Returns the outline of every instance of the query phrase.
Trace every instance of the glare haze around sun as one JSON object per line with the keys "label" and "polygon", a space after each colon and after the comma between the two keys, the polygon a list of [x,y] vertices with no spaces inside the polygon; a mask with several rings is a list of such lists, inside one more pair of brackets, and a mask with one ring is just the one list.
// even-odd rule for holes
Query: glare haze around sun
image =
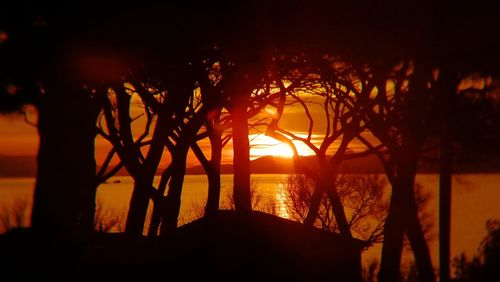
{"label": "glare haze around sun", "polygon": [[[267,136],[263,134],[254,134],[249,136],[250,142],[250,155],[252,159],[259,158],[265,156],[272,156],[286,158],[292,158],[294,154],[292,149],[289,145],[282,142],[278,141],[271,137]],[[295,146],[297,149],[299,155],[303,156],[308,155],[312,155],[313,151],[309,149],[306,145],[301,142],[294,142]]]}

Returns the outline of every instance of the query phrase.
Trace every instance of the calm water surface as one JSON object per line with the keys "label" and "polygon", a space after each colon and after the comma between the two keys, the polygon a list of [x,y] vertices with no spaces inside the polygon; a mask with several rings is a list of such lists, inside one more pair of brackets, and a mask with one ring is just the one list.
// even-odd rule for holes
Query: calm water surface
{"label": "calm water surface", "polygon": [[[452,256],[456,256],[463,252],[470,256],[475,253],[481,240],[486,234],[485,224],[488,219],[500,219],[500,174],[463,174],[454,176],[453,181],[451,243]],[[252,175],[252,185],[255,189],[257,196],[257,209],[275,213],[286,218],[290,217],[290,211],[285,203],[286,193],[283,184],[287,179],[287,174],[263,174],[261,175]],[[121,215],[121,221],[125,220],[126,211],[131,195],[133,183],[131,177],[114,177],[106,184],[101,185],[98,191],[97,202],[101,209],[109,214]],[[182,197],[180,224],[186,223],[201,216],[203,208],[207,195],[207,181],[205,175],[188,175],[185,179]],[[34,187],[34,178],[0,178],[0,211],[8,210],[17,205],[24,204],[29,210],[31,206]],[[424,192],[430,193],[430,201],[426,209],[434,223],[431,233],[437,238],[438,186],[438,176],[434,174],[419,174],[416,181],[422,186]],[[231,202],[229,198],[232,189],[232,175],[222,175],[221,207],[229,207]],[[363,256],[365,261],[380,257],[380,246],[375,246],[366,251]],[[438,248],[437,240],[433,239],[429,243],[434,264],[437,264]],[[30,210],[25,213],[28,219]],[[154,180],[159,182],[159,176]]]}

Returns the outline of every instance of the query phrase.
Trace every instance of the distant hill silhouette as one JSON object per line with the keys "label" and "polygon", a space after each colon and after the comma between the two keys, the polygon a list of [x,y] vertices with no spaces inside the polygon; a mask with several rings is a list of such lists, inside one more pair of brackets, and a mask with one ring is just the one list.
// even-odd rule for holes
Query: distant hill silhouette
{"label": "distant hill silhouette", "polygon": [[[0,177],[35,177],[37,169],[36,156],[10,156],[0,155]],[[293,159],[273,156],[265,156],[251,161],[251,173],[256,174],[286,174],[294,172]],[[345,173],[384,173],[383,168],[376,156],[370,156],[344,161],[341,166],[340,172]],[[479,160],[468,160],[455,165],[454,171],[457,173],[496,173],[500,172],[500,158],[492,158]],[[424,173],[435,173],[438,171],[437,162],[421,162],[419,166],[419,172]],[[302,158],[303,163],[310,168],[317,168],[318,164],[314,156],[307,156]],[[187,168],[186,174],[194,175],[205,174],[203,167],[199,165]],[[221,166],[221,174],[233,174],[233,164],[225,164]],[[115,175],[120,176],[129,176],[127,170],[123,168]]]}
{"label": "distant hill silhouette", "polygon": [[[270,156],[265,156],[251,161],[251,172],[254,174],[285,174],[294,172],[294,161],[289,158]],[[344,161],[341,166],[340,171],[346,173],[383,173],[383,168],[378,159],[374,156],[370,156],[362,158]],[[314,169],[320,166],[314,156],[302,157],[301,161],[308,167]],[[195,166],[187,169],[187,174],[204,174],[205,172],[202,166]],[[221,174],[232,174],[233,171],[232,164],[226,164],[221,166]]]}

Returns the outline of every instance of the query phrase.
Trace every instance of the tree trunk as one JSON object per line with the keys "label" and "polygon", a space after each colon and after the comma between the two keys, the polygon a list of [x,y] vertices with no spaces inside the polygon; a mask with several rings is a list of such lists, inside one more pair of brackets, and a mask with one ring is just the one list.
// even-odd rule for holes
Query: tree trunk
{"label": "tree trunk", "polygon": [[397,174],[394,176],[391,199],[388,216],[384,228],[384,241],[382,251],[382,257],[381,266],[379,274],[379,281],[398,281],[400,272],[400,268],[403,238],[405,229],[413,251],[420,279],[423,281],[434,281],[434,275],[428,247],[418,216],[418,210],[415,202],[414,193],[414,182],[416,173],[417,157],[409,151],[403,153],[402,160],[396,162],[396,170]]}
{"label": "tree trunk", "polygon": [[39,150],[37,160],[38,164],[37,179],[35,189],[32,216],[32,229],[41,233],[76,235],[76,232],[90,232],[88,224],[82,224],[81,220],[88,217],[87,213],[92,211],[92,206],[96,204],[94,195],[96,166],[94,155],[94,150],[96,114],[96,107],[93,103],[91,97],[81,90],[75,91],[70,87],[62,85],[50,87],[39,109],[39,119],[38,130],[40,139]]}
{"label": "tree trunk", "polygon": [[420,281],[435,281],[435,279],[429,250],[422,227],[419,220],[418,214],[418,210],[414,200],[412,200],[408,207],[409,210],[405,222],[407,234],[409,241],[413,251],[418,272]]}
{"label": "tree trunk", "polygon": [[384,240],[382,250],[381,264],[379,274],[379,281],[384,282],[397,282],[399,279],[399,273],[403,243],[404,227],[403,220],[404,222],[404,212],[405,206],[404,199],[408,197],[405,196],[405,188],[404,190],[399,183],[392,185],[392,190],[388,215],[385,222],[384,229]]}
{"label": "tree trunk", "polygon": [[247,112],[246,113],[247,106],[246,99],[240,99],[239,103],[235,103],[234,107],[231,109],[230,113],[232,121],[233,147],[234,157],[233,161],[234,171],[233,194],[235,207],[236,212],[251,212],[250,174],[250,161],[249,150],[250,150],[248,137],[249,133],[248,127]]}
{"label": "tree trunk", "polygon": [[136,236],[143,234],[144,226],[151,196],[149,191],[153,185],[154,178],[164,150],[163,140],[165,140],[167,134],[166,130],[168,123],[167,115],[163,114],[160,114],[153,134],[152,141],[145,160],[139,171],[136,175],[133,193],[132,193],[126,225],[125,232],[128,234]]}
{"label": "tree trunk", "polygon": [[346,235],[350,235],[347,219],[344,212],[342,203],[338,197],[337,191],[329,191],[329,186],[332,186],[331,189],[335,189],[335,177],[345,154],[349,142],[352,138],[344,136],[340,145],[336,152],[332,157],[328,163],[324,152],[322,155],[318,155],[321,168],[319,179],[315,180],[316,186],[313,193],[309,207],[308,213],[303,223],[307,226],[313,226],[318,214],[322,196],[326,191],[330,192],[335,215],[337,222]]}
{"label": "tree trunk", "polygon": [[162,211],[162,207],[164,199],[163,195],[164,195],[167,185],[171,177],[172,169],[173,167],[171,163],[168,168],[163,172],[158,189],[159,198],[154,199],[153,211],[151,217],[148,233],[148,236],[153,237],[157,237],[159,228],[161,221]]}
{"label": "tree trunk", "polygon": [[222,153],[222,148],[221,135],[217,132],[212,132],[209,137],[211,145],[211,158],[207,172],[208,182],[208,192],[207,201],[205,209],[205,216],[212,216],[216,215],[219,209],[221,183],[220,174],[220,169]]}
{"label": "tree trunk", "polygon": [[304,225],[312,227],[314,224],[318,215],[319,210],[321,202],[321,199],[325,191],[325,184],[321,183],[321,180],[316,180],[315,183],[315,188],[311,197],[311,202],[310,202],[308,211],[305,219],[304,220]]}
{"label": "tree trunk", "polygon": [[89,192],[82,196],[82,201],[86,203],[87,204],[82,205],[81,223],[82,229],[87,231],[88,232],[94,230],[95,226],[95,220],[96,202],[97,184],[96,185],[95,183],[93,188],[89,190]]}
{"label": "tree trunk", "polygon": [[150,199],[148,191],[151,186],[153,181],[153,177],[144,173],[140,173],[145,175],[139,175],[135,181],[132,194],[127,217],[125,232],[130,235],[138,236],[143,234],[144,226]]}
{"label": "tree trunk", "polygon": [[335,218],[336,221],[339,228],[339,233],[349,238],[352,238],[352,233],[351,233],[349,224],[347,218],[345,214],[344,207],[341,201],[337,191],[335,187],[331,187],[328,191],[327,193],[330,200]]}
{"label": "tree trunk", "polygon": [[344,210],[344,207],[341,201],[335,186],[335,181],[331,171],[325,171],[321,177],[313,193],[307,216],[303,223],[307,226],[313,226],[320,208],[321,198],[325,191],[332,205],[332,208],[335,219],[339,228],[339,233],[349,238],[352,238],[352,234],[350,230],[349,224]]}
{"label": "tree trunk", "polygon": [[148,236],[151,237],[156,237],[158,233],[158,231],[161,221],[161,209],[163,199],[159,200],[161,201],[154,202],[153,209],[153,211],[151,215],[151,218],[148,230]]}
{"label": "tree trunk", "polygon": [[189,147],[187,142],[180,142],[183,143],[187,143],[176,147],[176,152],[173,152],[172,165],[172,176],[167,195],[164,202],[164,206],[162,207],[163,215],[161,225],[160,236],[164,236],[169,234],[176,229],[181,203],[181,197],[184,180],[186,169],[186,160]]}

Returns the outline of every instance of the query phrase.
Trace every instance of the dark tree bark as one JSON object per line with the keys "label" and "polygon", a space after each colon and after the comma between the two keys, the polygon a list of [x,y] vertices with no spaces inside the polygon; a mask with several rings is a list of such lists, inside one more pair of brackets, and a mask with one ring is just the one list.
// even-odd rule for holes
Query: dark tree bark
{"label": "dark tree bark", "polygon": [[208,181],[208,190],[207,201],[205,209],[205,216],[213,216],[218,213],[220,200],[221,187],[220,170],[222,154],[222,145],[221,134],[214,129],[209,127],[209,138],[211,146],[211,158],[207,171],[206,170]]}
{"label": "dark tree bark", "polygon": [[379,281],[399,281],[401,257],[403,244],[403,237],[405,230],[414,254],[416,264],[420,279],[423,281],[435,281],[429,250],[420,221],[418,217],[418,210],[414,196],[414,182],[416,173],[417,161],[417,154],[418,150],[409,149],[400,152],[395,158],[394,167],[395,174],[389,177],[392,187],[391,197],[388,215],[386,221],[384,228],[384,242],[382,250],[382,257],[379,277]]}
{"label": "dark tree bark", "polygon": [[158,197],[154,197],[153,200],[154,206],[153,204],[153,209],[149,226],[148,236],[152,237],[156,237],[158,235],[158,231],[160,226],[164,201],[164,197],[163,196],[165,192],[168,183],[172,175],[173,164],[171,163],[165,170],[162,174],[160,182],[158,189]]}
{"label": "dark tree bark", "polygon": [[89,188],[89,191],[83,195],[81,200],[84,204],[82,206],[80,223],[82,228],[85,232],[89,232],[95,229],[95,224],[96,200],[97,190],[98,186],[94,183],[93,188]]}
{"label": "dark tree bark", "polygon": [[185,174],[186,166],[186,160],[189,147],[189,142],[179,142],[182,143],[175,147],[172,158],[172,174],[167,196],[166,196],[162,207],[163,213],[160,232],[160,236],[168,235],[176,229],[181,202],[181,196]]}
{"label": "dark tree bark", "polygon": [[37,159],[38,167],[32,215],[32,226],[35,231],[45,233],[59,233],[73,235],[80,231],[91,232],[94,225],[89,223],[91,217],[93,222],[93,211],[95,207],[95,181],[96,165],[94,156],[95,126],[98,111],[98,107],[91,98],[90,93],[59,83],[55,85],[50,85],[44,98],[39,107],[39,121],[38,128],[40,139],[39,151]]}
{"label": "dark tree bark", "polygon": [[168,120],[166,116],[162,114],[160,114],[154,131],[151,144],[144,162],[135,178],[134,189],[131,198],[127,219],[125,233],[133,235],[142,235],[146,218],[149,201],[151,198],[151,187],[153,187],[153,180],[163,153],[164,147],[163,141],[166,137]]}
{"label": "dark tree bark", "polygon": [[234,180],[233,193],[236,212],[251,212],[250,173],[250,158],[249,151],[250,149],[248,137],[249,133],[247,115],[247,99],[242,97],[241,96],[231,109],[230,113],[232,122],[233,152]]}
{"label": "dark tree bark", "polygon": [[[206,173],[208,181],[208,191],[204,216],[212,216],[217,215],[219,208],[221,183],[220,176],[220,170],[223,144],[221,131],[214,128],[213,121],[209,119],[205,124],[210,142],[211,146],[211,158],[209,161],[202,150],[195,141],[191,145],[191,149],[203,167]],[[218,110],[219,114],[220,110]]]}
{"label": "dark tree bark", "polygon": [[382,248],[381,265],[379,275],[379,281],[399,281],[399,271],[403,244],[404,226],[403,222],[404,220],[405,204],[403,200],[406,196],[404,194],[405,190],[400,188],[402,186],[396,184],[392,186],[392,191],[389,209],[384,228],[384,242]]}
{"label": "dark tree bark", "polygon": [[366,112],[370,120],[368,124],[371,131],[388,150],[389,161],[378,155],[384,165],[386,174],[392,187],[389,211],[384,228],[384,239],[381,264],[379,275],[379,281],[398,281],[399,277],[403,237],[404,232],[407,232],[417,266],[419,276],[422,281],[435,281],[429,250],[419,220],[414,195],[414,182],[418,160],[422,145],[429,135],[433,123],[431,110],[434,104],[432,89],[428,88],[432,81],[432,67],[423,60],[418,63],[410,77],[406,75],[410,64],[404,62],[402,70],[398,72],[408,80],[411,87],[406,91],[401,91],[399,86],[395,87],[394,97],[389,99],[385,88],[387,80],[382,73],[376,73],[374,80],[380,92],[376,95],[380,98],[379,110],[387,107],[388,113],[383,115],[376,112]]}
{"label": "dark tree bark", "polygon": [[332,205],[333,212],[339,229],[339,232],[347,237],[352,237],[350,229],[343,205],[338,194],[335,184],[336,176],[341,163],[343,160],[349,143],[352,139],[352,135],[344,134],[341,144],[334,155],[332,157],[329,162],[326,162],[326,158],[323,152],[320,158],[320,174],[311,198],[311,202],[309,208],[304,224],[309,226],[313,226],[318,214],[320,204],[322,196],[326,192]]}
{"label": "dark tree bark", "polygon": [[163,199],[158,200],[160,201],[154,202],[153,209],[151,216],[151,218],[148,230],[148,237],[155,237],[157,236],[161,221],[161,207],[163,203]]}
{"label": "dark tree bark", "polygon": [[319,179],[315,181],[315,188],[312,195],[311,196],[311,200],[309,204],[309,207],[306,218],[304,220],[304,224],[307,226],[314,226],[314,224],[318,215],[319,210],[321,202],[321,199],[324,194],[326,190],[326,186],[328,185],[328,181],[322,180],[323,179]]}
{"label": "dark tree bark", "polygon": [[142,235],[148,207],[149,203],[149,189],[153,181],[154,174],[152,176],[148,173],[143,175],[139,175],[135,180],[135,181],[129,207],[127,218],[125,231],[127,234],[137,236]]}
{"label": "dark tree bark", "polygon": [[412,196],[412,203],[408,203],[408,208],[407,217],[405,220],[406,228],[405,228],[408,239],[412,249],[414,253],[415,260],[419,277],[421,281],[435,281],[435,277],[433,269],[429,249],[425,237],[425,235],[418,216],[418,209],[415,203],[413,195]]}
{"label": "dark tree bark", "polygon": [[[195,141],[197,133],[205,122],[207,112],[206,107],[201,107],[187,123],[179,126],[179,137],[178,135],[175,145],[171,144],[168,147],[173,159],[169,167],[170,182],[167,196],[161,201],[160,206],[161,218],[160,235],[164,237],[170,234],[176,229],[180,210],[182,190],[186,171],[186,162],[189,149]],[[166,136],[161,140],[166,140],[167,136]]]}
{"label": "dark tree bark", "polygon": [[402,152],[394,154],[393,159],[388,161],[392,166],[390,171],[386,171],[392,187],[390,203],[388,214],[384,228],[384,239],[379,277],[379,281],[398,281],[400,272],[399,273],[403,244],[403,239],[405,228],[405,222],[408,218],[408,213],[411,213],[410,208],[415,205],[413,196],[414,178],[416,171],[416,158],[413,151],[409,152],[408,151]]}
{"label": "dark tree bark", "polygon": [[220,85],[218,86],[214,85],[212,81],[205,76],[203,73],[199,76],[206,78],[199,81],[203,102],[205,106],[209,109],[206,119],[205,125],[211,147],[211,155],[210,160],[208,160],[202,150],[197,146],[195,141],[192,147],[193,151],[204,168],[207,175],[208,183],[208,188],[207,201],[205,207],[205,216],[213,216],[217,214],[219,210],[221,186],[220,171],[221,164],[223,143],[222,136],[224,129],[221,128],[221,113],[223,102],[226,97],[220,91]]}
{"label": "dark tree bark", "polygon": [[344,206],[341,201],[338,193],[336,188],[334,187],[331,188],[327,190],[327,194],[331,203],[332,203],[332,209],[339,229],[339,233],[349,238],[352,238],[352,235],[349,224],[347,220],[347,217],[344,210]]}

